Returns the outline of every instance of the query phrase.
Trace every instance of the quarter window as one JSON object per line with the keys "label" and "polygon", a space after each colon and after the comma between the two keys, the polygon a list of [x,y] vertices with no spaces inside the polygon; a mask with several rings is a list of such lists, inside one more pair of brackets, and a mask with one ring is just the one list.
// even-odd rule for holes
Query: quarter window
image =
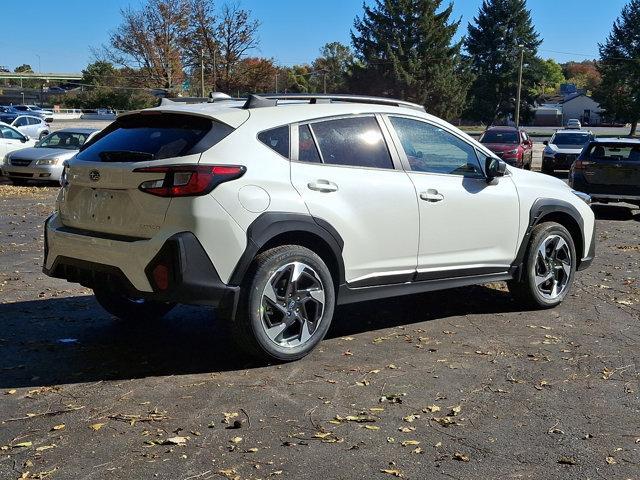
{"label": "quarter window", "polygon": [[290,141],[289,136],[289,126],[283,126],[258,133],[258,139],[264,144],[281,155],[287,158],[289,157],[289,145]]}
{"label": "quarter window", "polygon": [[475,148],[452,134],[441,128],[422,121],[400,117],[390,117],[391,122],[398,135],[412,171],[459,175],[467,177],[482,178],[483,174],[475,152]]}
{"label": "quarter window", "polygon": [[362,167],[393,169],[393,164],[387,146],[377,121],[374,117],[357,117],[324,121],[311,124],[311,128],[317,140],[323,163],[328,164]]}

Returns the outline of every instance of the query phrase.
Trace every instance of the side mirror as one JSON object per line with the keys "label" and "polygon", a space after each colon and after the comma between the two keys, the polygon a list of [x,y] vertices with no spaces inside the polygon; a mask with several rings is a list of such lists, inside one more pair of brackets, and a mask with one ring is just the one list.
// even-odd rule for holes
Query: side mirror
{"label": "side mirror", "polygon": [[29,137],[25,136],[23,136],[20,141],[22,142],[20,143],[26,143],[29,139]]}
{"label": "side mirror", "polygon": [[544,143],[543,144],[546,146],[550,143],[546,140],[542,142]]}
{"label": "side mirror", "polygon": [[494,179],[494,178],[504,176],[506,171],[507,165],[504,161],[493,157],[490,157],[486,159],[485,170],[488,182]]}

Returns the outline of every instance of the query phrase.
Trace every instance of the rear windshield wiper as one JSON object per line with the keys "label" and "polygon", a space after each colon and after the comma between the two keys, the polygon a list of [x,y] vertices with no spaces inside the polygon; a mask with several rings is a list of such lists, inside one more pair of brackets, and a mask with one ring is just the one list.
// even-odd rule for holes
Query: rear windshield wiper
{"label": "rear windshield wiper", "polygon": [[138,161],[153,160],[155,157],[155,155],[147,152],[133,151],[124,150],[120,151],[104,151],[99,154],[100,159],[104,162],[133,162]]}

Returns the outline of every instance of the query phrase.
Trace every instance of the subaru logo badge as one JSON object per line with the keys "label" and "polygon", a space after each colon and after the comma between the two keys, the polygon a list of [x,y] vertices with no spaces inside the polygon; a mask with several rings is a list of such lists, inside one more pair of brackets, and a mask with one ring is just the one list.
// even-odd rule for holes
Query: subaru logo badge
{"label": "subaru logo badge", "polygon": [[91,170],[89,173],[89,179],[94,182],[98,182],[100,179],[100,172],[97,170]]}

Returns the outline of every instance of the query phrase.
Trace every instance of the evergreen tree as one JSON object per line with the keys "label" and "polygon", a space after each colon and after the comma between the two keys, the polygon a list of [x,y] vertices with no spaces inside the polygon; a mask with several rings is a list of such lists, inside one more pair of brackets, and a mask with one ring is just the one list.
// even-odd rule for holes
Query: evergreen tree
{"label": "evergreen tree", "polygon": [[469,83],[469,76],[461,57],[461,42],[453,43],[460,21],[450,23],[452,4],[441,10],[442,0],[377,0],[372,7],[363,4],[364,14],[362,18],[357,17],[354,23],[355,30],[351,35],[356,57],[349,82],[352,92],[396,97],[422,104],[433,114],[450,119],[458,117],[464,106]]}
{"label": "evergreen tree", "polygon": [[534,86],[540,82],[543,70],[539,65],[540,60],[537,56],[537,50],[541,42],[537,33],[534,29],[530,13],[526,6],[526,0],[484,0],[478,14],[473,23],[468,25],[468,35],[465,41],[465,47],[470,57],[472,71],[476,78],[471,90],[473,94],[467,114],[472,119],[491,124],[497,119],[514,113],[517,94],[520,53],[523,48],[524,61],[521,110],[523,114],[527,112],[527,106],[533,102],[535,91]]}
{"label": "evergreen tree", "polygon": [[620,121],[631,122],[632,125],[630,135],[635,135],[640,114],[640,0],[631,0],[623,9],[619,18],[614,22],[612,30],[605,43],[599,45],[600,59],[598,68],[602,76],[602,83],[593,94],[595,98],[609,115]]}

